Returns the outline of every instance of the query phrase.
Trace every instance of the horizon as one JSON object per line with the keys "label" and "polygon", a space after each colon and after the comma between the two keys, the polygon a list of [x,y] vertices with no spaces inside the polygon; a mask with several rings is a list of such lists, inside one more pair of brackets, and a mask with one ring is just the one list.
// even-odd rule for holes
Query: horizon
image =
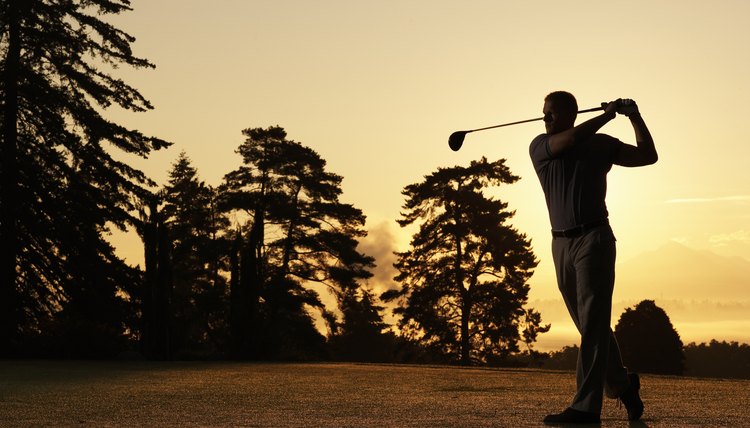
{"label": "horizon", "polygon": [[[551,266],[549,224],[543,196],[527,154],[529,141],[544,129],[536,123],[472,134],[458,153],[446,147],[450,132],[540,116],[543,96],[556,89],[570,90],[582,109],[619,97],[635,99],[654,137],[661,160],[651,167],[631,169],[615,167],[609,175],[608,209],[618,244],[618,279],[622,265],[674,242],[692,249],[750,261],[750,174],[744,164],[750,148],[742,128],[744,105],[750,90],[744,82],[750,70],[750,54],[744,46],[750,31],[741,20],[750,13],[750,4],[732,0],[718,7],[699,2],[679,6],[638,1],[618,6],[585,0],[574,10],[558,4],[548,5],[545,14],[532,5],[507,5],[481,1],[468,6],[440,5],[425,2],[355,5],[340,1],[324,3],[249,4],[234,0],[216,4],[171,0],[156,2],[133,0],[133,11],[108,20],[136,38],[134,53],[157,64],[156,70],[117,70],[114,74],[140,90],[157,108],[138,114],[111,109],[106,115],[117,122],[175,143],[147,159],[116,155],[163,185],[177,155],[184,150],[203,180],[214,186],[241,161],[234,151],[242,141],[242,128],[284,126],[290,138],[317,151],[328,163],[328,170],[344,177],[342,200],[364,211],[372,238],[362,243],[378,256],[374,287],[380,293],[389,287],[390,250],[403,250],[411,237],[395,225],[403,199],[400,190],[440,167],[466,164],[481,157],[504,159],[521,181],[492,192],[517,212],[510,224],[529,236],[540,264],[530,282],[529,302],[560,300]],[[127,262],[138,264],[142,251],[138,237],[114,231],[111,239]],[[704,337],[712,328],[710,321],[694,322],[687,312],[673,323],[682,337]],[[650,298],[650,285],[616,282],[615,301],[632,301],[632,294]],[[619,117],[600,131],[633,144],[633,132],[625,119]],[[718,286],[707,286],[696,298],[720,303],[738,296]],[[556,319],[552,332],[570,330],[572,323]],[[750,325],[750,305],[745,305],[737,322]],[[699,265],[682,267],[686,274],[705,275]],[[716,323],[712,327],[729,333],[741,327]],[[538,349],[553,341],[540,335]],[[566,20],[564,32],[555,18]],[[613,306],[612,326],[619,316]],[[629,298],[617,299],[626,290]]]}

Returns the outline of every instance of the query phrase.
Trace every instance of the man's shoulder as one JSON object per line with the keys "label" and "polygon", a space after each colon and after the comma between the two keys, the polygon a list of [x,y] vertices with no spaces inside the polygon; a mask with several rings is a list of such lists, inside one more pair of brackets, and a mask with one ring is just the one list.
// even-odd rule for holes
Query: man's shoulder
{"label": "man's shoulder", "polygon": [[544,133],[542,133],[533,138],[531,142],[531,145],[539,144],[542,141],[548,138],[549,136],[548,134]]}
{"label": "man's shoulder", "polygon": [[544,144],[547,140],[549,136],[548,134],[539,134],[539,135],[532,139],[532,140],[529,146],[530,152],[533,152],[535,148],[542,144]]}
{"label": "man's shoulder", "polygon": [[537,162],[541,160],[550,156],[549,150],[547,144],[548,138],[548,134],[540,134],[532,140],[529,146],[529,154],[533,161]]}

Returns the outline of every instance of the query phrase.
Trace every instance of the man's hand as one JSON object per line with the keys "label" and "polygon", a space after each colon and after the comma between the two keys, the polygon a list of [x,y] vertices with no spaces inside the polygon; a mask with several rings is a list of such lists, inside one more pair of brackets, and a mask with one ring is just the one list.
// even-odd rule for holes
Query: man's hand
{"label": "man's hand", "polygon": [[610,102],[602,102],[602,106],[606,115],[611,118],[614,118],[619,111],[621,105],[623,100],[622,99],[618,99]]}
{"label": "man's hand", "polygon": [[634,100],[630,99],[621,99],[620,102],[617,112],[626,116],[626,117],[630,117],[633,115],[638,115],[639,113],[638,107]]}
{"label": "man's hand", "polygon": [[638,107],[634,100],[630,99],[622,99],[620,98],[610,102],[606,102],[602,103],[602,107],[603,107],[606,114],[613,118],[619,113],[628,117],[639,114]]}

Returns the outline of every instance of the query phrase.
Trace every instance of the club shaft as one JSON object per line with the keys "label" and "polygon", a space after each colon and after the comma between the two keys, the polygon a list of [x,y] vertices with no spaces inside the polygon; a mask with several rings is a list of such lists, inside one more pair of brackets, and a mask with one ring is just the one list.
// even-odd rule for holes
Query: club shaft
{"label": "club shaft", "polygon": [[[481,128],[473,129],[465,132],[467,133],[497,128],[507,126],[525,123],[542,120],[545,118],[543,116],[538,118],[524,120],[508,123],[497,125]],[[597,107],[578,111],[577,113],[584,113],[602,110],[604,110],[604,107]]]}

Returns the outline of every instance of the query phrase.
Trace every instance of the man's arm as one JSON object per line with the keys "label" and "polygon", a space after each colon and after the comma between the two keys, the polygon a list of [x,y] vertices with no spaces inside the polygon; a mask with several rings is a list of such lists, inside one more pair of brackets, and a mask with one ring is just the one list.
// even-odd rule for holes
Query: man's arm
{"label": "man's arm", "polygon": [[618,107],[620,100],[608,103],[605,107],[604,113],[586,121],[574,127],[550,136],[548,140],[548,145],[549,151],[552,157],[556,157],[575,145],[577,142],[586,140],[592,136],[602,127],[616,116]]}
{"label": "man's arm", "polygon": [[615,160],[615,164],[628,167],[636,167],[654,164],[658,159],[658,155],[656,151],[653,139],[646,125],[636,106],[633,112],[627,113],[635,132],[637,146],[625,144],[622,145]]}

